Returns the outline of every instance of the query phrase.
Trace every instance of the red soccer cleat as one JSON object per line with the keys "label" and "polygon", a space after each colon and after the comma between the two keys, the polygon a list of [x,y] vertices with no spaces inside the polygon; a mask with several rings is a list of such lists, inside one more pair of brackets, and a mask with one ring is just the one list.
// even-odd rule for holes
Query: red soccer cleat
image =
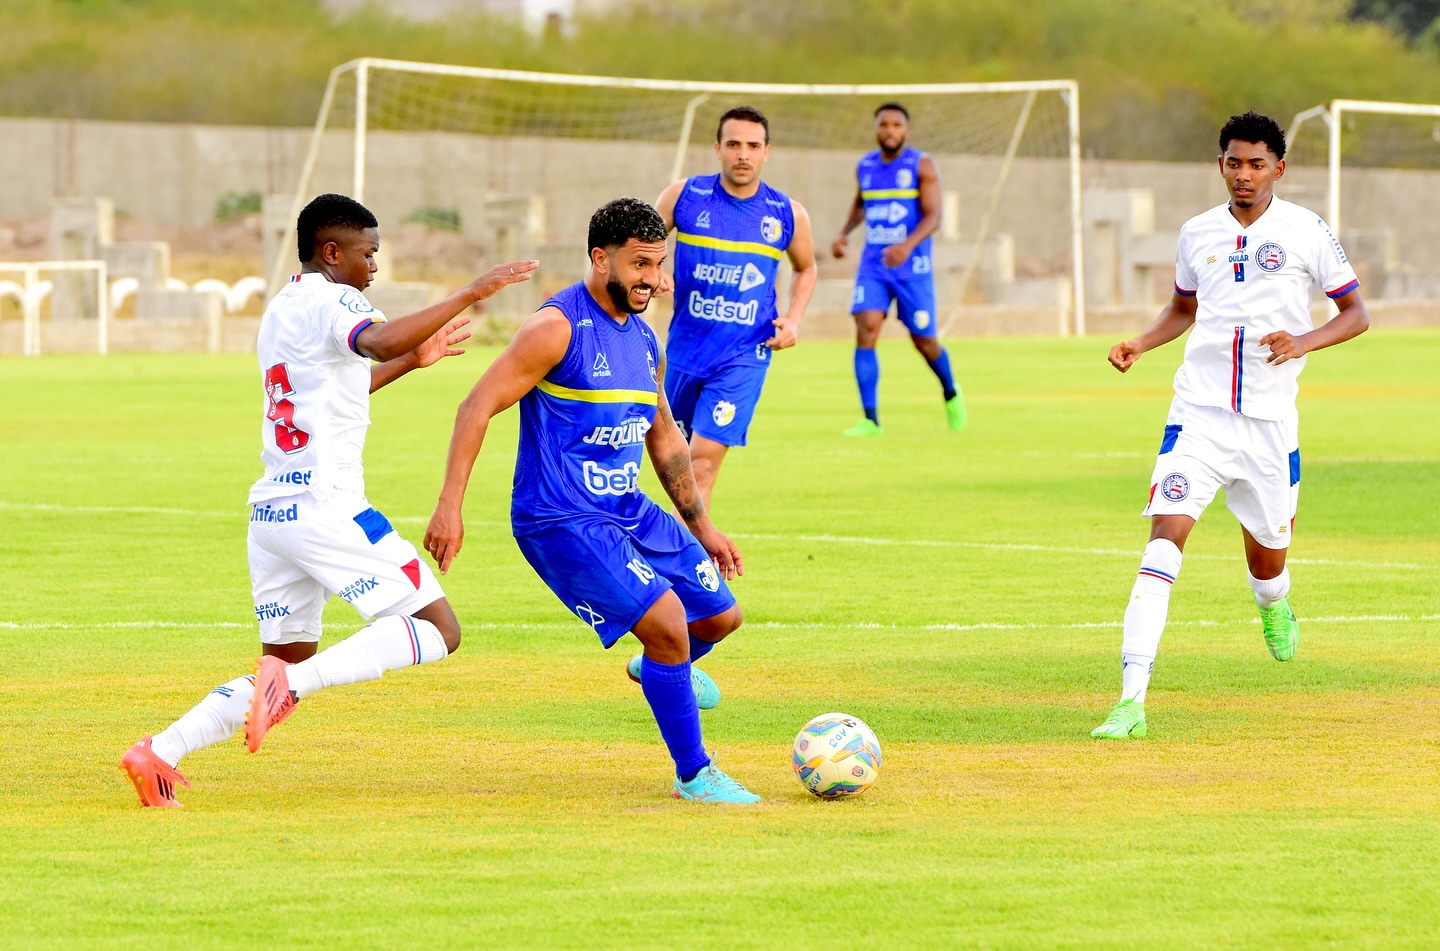
{"label": "red soccer cleat", "polygon": [[191,785],[179,772],[154,753],[151,747],[152,737],[146,736],[130,748],[122,758],[120,766],[134,784],[143,807],[182,808],[182,804],[174,799],[176,783],[188,789]]}
{"label": "red soccer cleat", "polygon": [[288,688],[287,663],[272,655],[264,655],[257,660],[254,690],[246,717],[245,732],[247,749],[253,753],[258,750],[268,730],[282,722],[293,712],[297,701]]}

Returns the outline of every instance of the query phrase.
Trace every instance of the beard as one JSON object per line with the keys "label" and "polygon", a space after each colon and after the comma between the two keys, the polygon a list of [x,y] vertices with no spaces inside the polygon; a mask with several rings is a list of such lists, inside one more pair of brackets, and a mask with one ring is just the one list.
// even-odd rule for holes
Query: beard
{"label": "beard", "polygon": [[612,276],[607,280],[606,290],[616,309],[624,313],[636,314],[641,313],[648,307],[648,298],[646,303],[637,307],[630,300],[630,292],[631,288],[627,288],[624,284]]}

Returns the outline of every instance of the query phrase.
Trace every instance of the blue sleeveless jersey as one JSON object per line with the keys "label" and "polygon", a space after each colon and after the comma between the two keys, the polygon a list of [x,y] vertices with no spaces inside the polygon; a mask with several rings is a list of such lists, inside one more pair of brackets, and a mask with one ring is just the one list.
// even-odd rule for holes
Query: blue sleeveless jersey
{"label": "blue sleeveless jersey", "polygon": [[866,244],[860,261],[860,273],[905,278],[931,275],[931,241],[928,236],[919,244],[906,262],[896,269],[886,269],[881,258],[884,248],[905,241],[918,225],[922,217],[919,186],[920,177],[919,164],[925,153],[907,146],[894,160],[885,163],[879,149],[860,159],[857,169],[859,188],[865,211]]}
{"label": "blue sleeveless jersey", "polygon": [[658,408],[656,374],[659,352],[656,334],[635,314],[623,325],[606,314],[581,282],[559,292],[543,306],[559,308],[571,325],[571,340],[564,358],[520,402],[520,435],[513,486],[511,517],[515,534],[579,516],[596,515],[612,517],[627,527],[637,523],[646,508],[654,505],[638,488],[645,438]]}
{"label": "blue sleeveless jersey", "polygon": [[775,282],[781,260],[794,235],[794,212],[789,197],[762,182],[758,192],[747,200],[736,199],[723,189],[718,174],[688,179],[673,209],[676,232],[674,318],[670,327],[666,351],[669,365],[691,375],[704,376],[737,364],[768,365],[770,352],[762,343],[774,335],[773,321],[777,318]]}

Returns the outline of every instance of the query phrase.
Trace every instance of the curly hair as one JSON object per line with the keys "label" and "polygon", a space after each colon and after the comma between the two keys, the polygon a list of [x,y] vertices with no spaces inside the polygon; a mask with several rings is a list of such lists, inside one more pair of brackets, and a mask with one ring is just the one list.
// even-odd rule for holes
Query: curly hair
{"label": "curly hair", "polygon": [[642,200],[634,198],[619,198],[606,203],[593,214],[588,228],[588,250],[621,246],[632,238],[648,243],[660,243],[666,240],[668,231],[662,218],[651,205]]}
{"label": "curly hair", "polygon": [[334,229],[356,231],[378,227],[378,220],[364,205],[347,196],[329,193],[318,196],[307,204],[296,221],[298,258],[302,264],[313,261],[321,233]]}
{"label": "curly hair", "polygon": [[1252,143],[1262,143],[1279,159],[1283,159],[1286,151],[1285,133],[1271,117],[1250,111],[1243,114],[1231,116],[1222,128],[1219,135],[1219,147],[1222,155],[1233,140]]}

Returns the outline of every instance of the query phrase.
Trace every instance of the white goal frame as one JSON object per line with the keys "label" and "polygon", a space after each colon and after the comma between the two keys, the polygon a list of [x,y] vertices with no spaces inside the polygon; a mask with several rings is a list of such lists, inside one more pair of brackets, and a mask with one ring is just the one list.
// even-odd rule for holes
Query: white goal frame
{"label": "white goal frame", "polygon": [[[363,202],[366,188],[366,158],[368,123],[368,89],[372,70],[386,70],[453,77],[555,85],[690,93],[693,97],[686,108],[676,152],[674,178],[679,177],[697,107],[713,94],[837,95],[870,96],[901,99],[908,95],[1011,93],[1031,93],[1012,135],[995,195],[1005,182],[1025,128],[1034,94],[1053,91],[1061,96],[1067,109],[1070,247],[1072,260],[1070,322],[1067,328],[1062,321],[1059,333],[1085,334],[1082,194],[1078,83],[1072,79],[1025,82],[907,84],[897,85],[861,84],[756,84],[653,79],[561,74],[412,62],[366,57],[345,63],[331,70],[288,218],[293,223],[310,197],[309,190],[336,95],[341,83],[354,83],[355,99],[352,166],[352,197]],[[291,249],[282,241],[268,275],[272,292],[282,284]],[[995,206],[994,200],[981,223],[979,244],[985,239]]]}
{"label": "white goal frame", "polygon": [[[6,286],[5,291],[18,290],[22,309],[22,353],[27,357],[41,355],[40,311],[42,299],[54,291],[39,279],[42,272],[55,272],[92,271],[95,276],[97,319],[97,353],[102,356],[108,354],[110,317],[107,263],[102,260],[0,262],[0,274],[21,274],[21,282],[17,287]],[[0,284],[11,285],[14,283],[0,281]]]}
{"label": "white goal frame", "polygon": [[1328,105],[1318,105],[1296,114],[1287,132],[1287,151],[1291,151],[1302,127],[1309,120],[1320,118],[1328,128],[1326,220],[1334,235],[1341,236],[1342,162],[1342,135],[1344,113],[1349,112],[1389,115],[1440,118],[1440,104],[1425,104],[1362,100],[1336,99]]}

